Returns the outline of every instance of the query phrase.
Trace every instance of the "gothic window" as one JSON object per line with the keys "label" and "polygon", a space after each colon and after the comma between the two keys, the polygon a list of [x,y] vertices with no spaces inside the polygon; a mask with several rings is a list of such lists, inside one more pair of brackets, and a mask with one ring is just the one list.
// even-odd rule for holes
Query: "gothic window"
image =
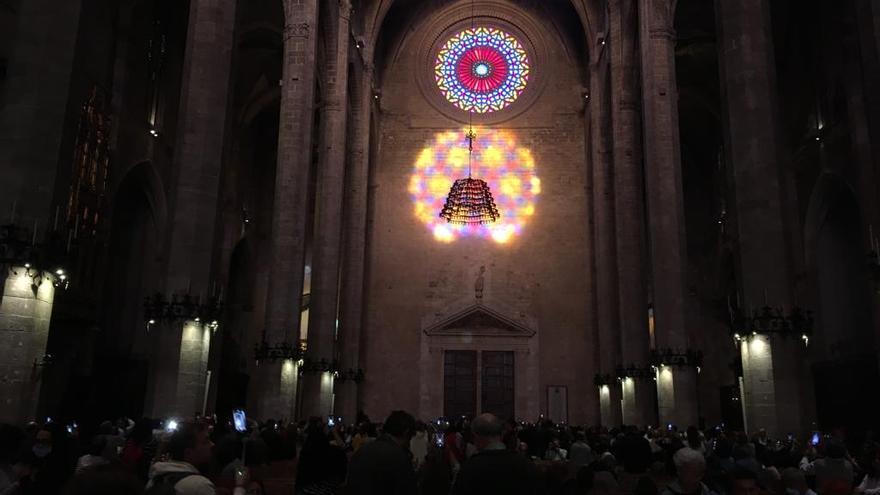
{"label": "gothic window", "polygon": [[94,235],[98,225],[107,187],[109,162],[109,143],[110,121],[106,91],[95,85],[89,96],[81,108],[72,165],[72,171],[67,216],[68,221],[76,226],[75,230],[83,234]]}

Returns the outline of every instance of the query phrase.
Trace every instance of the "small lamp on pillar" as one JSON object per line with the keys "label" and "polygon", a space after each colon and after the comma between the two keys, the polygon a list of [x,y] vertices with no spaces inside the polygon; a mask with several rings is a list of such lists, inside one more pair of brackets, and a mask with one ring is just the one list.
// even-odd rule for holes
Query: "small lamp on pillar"
{"label": "small lamp on pillar", "polygon": [[730,330],[736,344],[748,340],[752,337],[760,335],[768,336],[777,335],[788,338],[797,338],[803,341],[805,345],[809,345],[809,340],[813,333],[814,323],[812,312],[795,306],[787,313],[782,308],[774,308],[766,305],[749,315],[744,315],[741,311],[730,309]]}
{"label": "small lamp on pillar", "polygon": [[144,305],[144,315],[148,331],[154,325],[160,322],[176,322],[190,320],[197,322],[203,322],[216,331],[223,311],[223,304],[220,296],[212,296],[203,302],[201,297],[196,299],[187,293],[181,296],[174,294],[169,301],[162,293],[157,292],[153,296],[145,298]]}

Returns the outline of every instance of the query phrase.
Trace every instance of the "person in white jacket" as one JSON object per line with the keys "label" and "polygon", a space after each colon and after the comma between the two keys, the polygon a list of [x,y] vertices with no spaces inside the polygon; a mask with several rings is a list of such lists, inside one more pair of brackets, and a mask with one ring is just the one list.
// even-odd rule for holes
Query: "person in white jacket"
{"label": "person in white jacket", "polygon": [[157,491],[157,485],[173,485],[174,491],[177,495],[212,495],[216,493],[214,485],[209,479],[201,474],[197,466],[204,466],[211,461],[213,444],[209,437],[207,425],[202,423],[185,423],[179,425],[175,431],[171,433],[165,448],[170,460],[157,462],[151,466],[146,492]]}

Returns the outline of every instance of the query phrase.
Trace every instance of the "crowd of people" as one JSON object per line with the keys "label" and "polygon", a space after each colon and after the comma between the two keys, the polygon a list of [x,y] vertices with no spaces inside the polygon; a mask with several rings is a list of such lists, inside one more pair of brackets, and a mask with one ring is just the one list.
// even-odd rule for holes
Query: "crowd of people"
{"label": "crowd of people", "polygon": [[404,411],[395,411],[380,425],[362,416],[355,424],[346,426],[340,418],[313,419],[297,423],[270,420],[243,424],[211,418],[106,421],[90,428],[48,419],[21,427],[0,424],[0,495],[96,494],[259,495],[268,493],[263,479],[268,465],[284,466],[293,482],[283,493],[302,495],[518,495],[843,495],[847,494],[880,495],[880,443],[869,434],[855,442],[840,434],[772,439],[762,430],[751,436],[719,427],[706,430],[626,427],[615,429],[575,427],[542,419],[533,423],[502,421],[491,414],[423,423]]}

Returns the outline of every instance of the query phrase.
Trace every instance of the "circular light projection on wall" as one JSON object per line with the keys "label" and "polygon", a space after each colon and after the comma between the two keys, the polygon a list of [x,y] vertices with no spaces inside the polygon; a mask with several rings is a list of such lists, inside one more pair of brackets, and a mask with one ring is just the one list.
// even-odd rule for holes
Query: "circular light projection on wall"
{"label": "circular light projection on wall", "polygon": [[491,189],[500,214],[499,220],[491,224],[473,226],[449,224],[438,215],[455,179],[468,176],[468,152],[467,129],[443,132],[436,135],[432,144],[421,151],[416,160],[408,188],[413,200],[415,216],[433,233],[436,240],[449,243],[463,237],[476,237],[492,239],[496,243],[505,244],[520,234],[535,214],[536,201],[541,192],[541,180],[536,174],[535,161],[530,150],[518,144],[516,137],[511,131],[477,128],[471,167],[473,176],[485,180]]}
{"label": "circular light projection on wall", "polygon": [[441,48],[437,57],[435,68],[435,76],[438,87],[448,101],[464,111],[478,113],[487,113],[501,110],[516,100],[525,88],[528,82],[530,70],[528,55],[522,44],[513,36],[498,29],[485,27],[464,30],[449,39]]}

